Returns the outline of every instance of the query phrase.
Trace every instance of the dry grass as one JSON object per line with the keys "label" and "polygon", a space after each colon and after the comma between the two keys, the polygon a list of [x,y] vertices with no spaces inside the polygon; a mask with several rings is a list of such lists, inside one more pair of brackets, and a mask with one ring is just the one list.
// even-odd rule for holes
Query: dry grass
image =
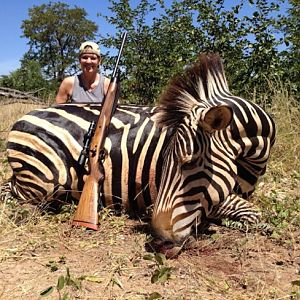
{"label": "dry grass", "polygon": [[[300,137],[299,127],[300,121],[299,106],[283,88],[274,94],[273,105],[268,111],[274,116],[277,126],[277,140],[267,172],[261,180],[253,199],[262,207],[266,221],[274,227],[276,232],[271,236],[266,236],[258,232],[244,232],[224,227],[211,227],[210,232],[201,236],[191,248],[180,254],[178,258],[166,261],[145,250],[145,244],[148,239],[148,225],[122,217],[112,216],[106,209],[101,213],[100,232],[91,232],[81,229],[69,227],[74,208],[68,205],[58,214],[42,211],[32,206],[19,204],[16,200],[7,198],[0,205],[0,299],[40,299],[40,293],[48,288],[53,288],[52,294],[43,298],[48,299],[154,299],[160,295],[162,299],[222,299],[243,300],[300,299],[300,247],[299,243],[300,229],[300,203],[299,199],[300,165],[299,153]],[[33,107],[14,104],[1,107],[2,131],[7,131],[15,120]],[[10,173],[4,152],[5,142],[2,146],[0,180],[4,180]],[[1,141],[7,139],[4,132]]]}
{"label": "dry grass", "polygon": [[296,171],[300,173],[300,103],[295,99],[281,86],[276,86],[278,87],[270,86],[274,90],[273,102],[272,106],[269,110],[273,116],[277,127],[277,139],[273,153],[270,168],[271,171],[279,174],[284,174]]}
{"label": "dry grass", "polygon": [[273,91],[272,106],[265,109],[273,116],[275,121],[277,130],[275,146],[274,146],[266,175],[262,178],[256,193],[256,199],[258,199],[259,205],[264,212],[266,220],[277,227],[277,231],[282,232],[283,228],[287,239],[290,231],[298,230],[300,226],[300,146],[300,103],[296,101],[279,82],[275,85],[270,84],[270,90]]}
{"label": "dry grass", "polygon": [[7,134],[14,123],[14,122],[28,112],[36,108],[38,108],[42,107],[42,105],[36,104],[16,103],[1,105],[1,101],[0,103],[1,107],[0,114],[0,119],[2,120],[0,124],[0,132],[3,134]]}
{"label": "dry grass", "polygon": [[1,119],[0,126],[0,164],[1,162],[0,171],[0,183],[8,179],[11,175],[10,169],[7,164],[7,160],[4,153],[6,146],[6,142],[7,136],[12,126],[16,120],[20,118],[25,114],[33,109],[42,107],[42,105],[37,104],[15,103],[2,105],[0,100],[0,121]]}

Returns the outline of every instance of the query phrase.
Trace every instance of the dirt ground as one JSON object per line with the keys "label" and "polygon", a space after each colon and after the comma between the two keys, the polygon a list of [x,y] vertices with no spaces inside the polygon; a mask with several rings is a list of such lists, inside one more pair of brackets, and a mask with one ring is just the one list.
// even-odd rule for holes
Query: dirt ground
{"label": "dirt ground", "polygon": [[[0,202],[0,300],[64,299],[97,300],[105,299],[149,300],[153,299],[196,300],[239,300],[300,299],[300,245],[299,210],[300,176],[299,171],[283,176],[284,172],[274,172],[258,185],[257,197],[279,229],[279,234],[265,235],[260,230],[247,232],[223,226],[210,225],[209,231],[198,236],[196,241],[175,258],[166,260],[163,256],[149,251],[149,247],[144,247],[150,239],[148,224],[129,219],[125,216],[118,217],[109,215],[108,211],[102,212],[99,232],[89,231],[82,228],[71,228],[70,221],[73,215],[72,207],[68,207],[58,214],[45,213],[31,206],[17,204],[15,200],[7,198]],[[0,184],[9,177],[10,172],[5,155],[5,138],[0,141]],[[276,164],[281,163],[287,155],[286,150],[282,150],[282,158],[275,160]],[[291,151],[294,162],[293,168],[297,167],[295,154]],[[277,141],[279,151],[282,144]],[[276,165],[273,170],[281,169]],[[282,146],[287,147],[283,139]],[[294,141],[292,149],[296,147]]]}
{"label": "dirt ground", "polygon": [[[41,299],[40,293],[53,286],[52,294],[42,297],[46,299],[159,299],[192,299],[300,299],[300,249],[298,232],[284,238],[285,242],[257,232],[244,233],[235,229],[212,225],[209,232],[201,235],[190,249],[183,251],[174,259],[164,260],[157,259],[153,253],[146,251],[145,244],[149,238],[147,224],[121,217],[103,215],[98,233],[80,228],[70,228],[69,213],[41,216],[40,211],[29,209],[25,206],[22,211],[23,219],[17,216],[20,212],[20,206],[15,211],[15,215],[6,216],[13,221],[1,232],[0,245],[0,299]],[[2,222],[8,209],[1,206]],[[60,276],[66,280],[63,288],[58,283]]]}

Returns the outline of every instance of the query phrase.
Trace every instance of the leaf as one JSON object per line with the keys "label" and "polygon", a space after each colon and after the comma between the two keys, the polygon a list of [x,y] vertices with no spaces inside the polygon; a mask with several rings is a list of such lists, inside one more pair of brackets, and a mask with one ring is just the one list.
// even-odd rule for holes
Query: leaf
{"label": "leaf", "polygon": [[59,291],[63,289],[65,285],[65,278],[62,274],[58,279],[57,286],[57,290]]}
{"label": "leaf", "polygon": [[59,257],[58,263],[63,264],[67,263],[66,262],[66,257],[64,256],[60,256],[62,257]]}
{"label": "leaf", "polygon": [[161,294],[158,293],[158,292],[154,292],[150,294],[149,297],[145,298],[148,300],[152,300],[162,298]]}
{"label": "leaf", "polygon": [[80,280],[84,280],[92,282],[100,283],[104,281],[103,278],[101,278],[97,276],[93,276],[87,275],[88,276],[83,276],[79,277]]}
{"label": "leaf", "polygon": [[144,254],[143,259],[146,260],[153,261],[153,255],[149,254],[145,255]]}
{"label": "leaf", "polygon": [[151,283],[155,283],[158,282],[163,283],[167,281],[170,277],[171,276],[170,271],[171,273],[171,268],[169,267],[161,267],[163,268],[157,269],[155,270],[152,277],[151,278]]}
{"label": "leaf", "polygon": [[295,280],[290,283],[295,286],[300,286],[300,280]]}
{"label": "leaf", "polygon": [[40,293],[40,296],[44,297],[48,296],[53,292],[54,288],[55,287],[51,286],[49,287]]}
{"label": "leaf", "polygon": [[51,272],[54,272],[58,270],[58,267],[55,261],[50,261],[45,265],[50,268]]}
{"label": "leaf", "polygon": [[66,285],[70,285],[70,280],[71,278],[69,269],[67,266],[66,270],[67,274],[65,277]]}
{"label": "leaf", "polygon": [[166,256],[164,254],[160,253],[156,253],[155,255],[155,259],[156,261],[159,265],[163,265],[166,261]]}

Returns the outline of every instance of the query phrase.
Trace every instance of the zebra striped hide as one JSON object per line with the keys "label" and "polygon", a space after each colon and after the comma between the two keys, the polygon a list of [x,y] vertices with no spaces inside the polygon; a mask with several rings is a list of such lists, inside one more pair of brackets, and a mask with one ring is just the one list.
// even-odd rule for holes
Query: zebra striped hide
{"label": "zebra striped hide", "polygon": [[[172,79],[161,96],[158,107],[152,108],[148,107],[119,105],[111,122],[105,145],[108,154],[104,162],[105,178],[101,191],[104,205],[118,211],[124,210],[128,212],[141,213],[154,204],[151,224],[156,234],[165,239],[175,241],[182,241],[206,218],[225,218],[254,222],[258,222],[260,214],[247,199],[254,190],[257,180],[265,171],[271,148],[275,139],[275,125],[270,116],[257,105],[231,94],[228,88],[220,58],[216,55],[201,55],[198,62],[179,75]],[[66,104],[32,111],[16,122],[9,135],[7,149],[8,159],[13,171],[11,182],[12,192],[23,200],[39,203],[69,196],[78,200],[89,168],[78,168],[77,161],[83,145],[83,140],[91,121],[97,121],[101,105]]]}

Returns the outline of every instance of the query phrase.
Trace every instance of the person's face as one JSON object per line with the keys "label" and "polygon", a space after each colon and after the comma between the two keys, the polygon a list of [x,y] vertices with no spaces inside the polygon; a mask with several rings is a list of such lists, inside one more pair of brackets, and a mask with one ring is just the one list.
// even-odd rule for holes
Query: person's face
{"label": "person's face", "polygon": [[97,71],[100,63],[100,58],[95,54],[89,53],[85,53],[80,56],[80,62],[81,68],[83,72],[92,72]]}

